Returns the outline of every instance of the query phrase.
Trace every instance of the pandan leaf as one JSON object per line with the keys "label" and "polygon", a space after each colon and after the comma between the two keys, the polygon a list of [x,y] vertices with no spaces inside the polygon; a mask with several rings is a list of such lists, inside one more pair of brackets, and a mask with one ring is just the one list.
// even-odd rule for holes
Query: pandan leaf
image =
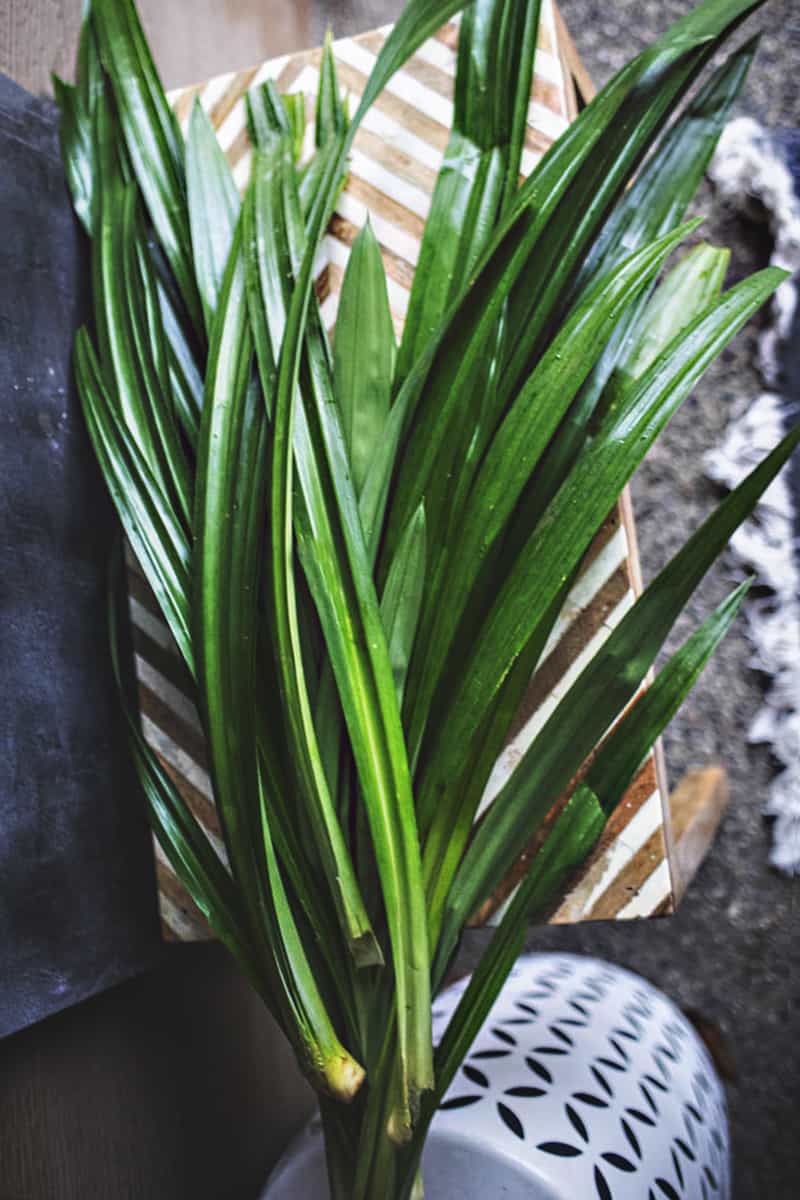
{"label": "pandan leaf", "polygon": [[[426,611],[427,621],[418,652],[409,721],[411,747],[416,748],[426,720],[434,689],[451,649],[452,639],[464,610],[475,604],[473,588],[492,549],[511,521],[517,522],[516,506],[570,403],[621,315],[655,276],[667,256],[699,223],[685,225],[632,255],[590,289],[566,322],[512,405],[486,453],[473,486],[458,517],[459,559],[447,567],[447,577],[433,583],[441,602]],[[495,571],[489,567],[486,585],[493,590]]]}
{"label": "pandan leaf", "polygon": [[[313,592],[317,569],[326,577],[323,561],[333,564],[338,553],[304,408],[299,408],[296,422],[291,404],[281,415],[276,409],[274,355],[283,333],[287,301],[284,292],[291,264],[284,206],[284,187],[293,186],[293,171],[287,139],[275,139],[271,151],[256,151],[252,184],[245,209],[249,280],[248,297],[264,394],[269,396],[274,425],[271,529],[274,626],[279,672],[288,729],[307,803],[316,844],[354,961],[364,966],[382,962],[382,956],[363,903],[351,859],[340,826],[318,742],[304,666],[294,571],[294,455],[297,454],[302,509],[296,514],[312,550],[307,557],[308,569],[314,568]],[[280,443],[283,456],[279,471],[276,459]],[[344,620],[344,608],[339,608],[338,618]]]}
{"label": "pandan leaf", "polygon": [[733,532],[747,516],[800,441],[799,425],[780,444],[719,506],[649,586],[592,659],[546,723],[485,816],[459,868],[448,899],[442,943],[453,945],[453,933],[497,884],[521,850],[552,801],[566,785],[641,684],[671,628],[706,571],[722,551]]}
{"label": "pandan leaf", "polygon": [[399,545],[397,554],[390,569],[381,601],[381,614],[387,639],[399,704],[402,700],[409,660],[414,641],[425,582],[426,539],[424,506],[421,505]]}
{"label": "pandan leaf", "polygon": [[[665,134],[611,215],[591,249],[571,290],[576,298],[596,274],[638,246],[661,234],[682,218],[700,182],[733,105],[745,81],[755,50],[755,38],[730,55]],[[605,386],[641,316],[646,294],[625,312],[598,363],[573,404],[564,428],[551,448],[537,480],[537,496],[533,504],[542,510],[554,494],[583,444]]]}
{"label": "pandan leaf", "polygon": [[213,126],[197,99],[190,118],[186,152],[187,198],[195,273],[204,312],[206,331],[210,335],[224,273],[230,254],[241,205],[239,195],[227,160],[218,142]]}
{"label": "pandan leaf", "polygon": [[317,148],[322,148],[331,140],[338,140],[346,131],[349,120],[346,103],[339,91],[335,61],[333,53],[333,38],[328,30],[323,48],[316,110],[315,137]]}
{"label": "pandan leaf", "polygon": [[[734,591],[672,657],[650,688],[610,736],[564,808],[504,912],[501,922],[437,1050],[437,1099],[443,1096],[489,1011],[511,967],[522,950],[527,926],[559,893],[572,872],[581,865],[599,838],[609,813],[622,796],[640,764],[679,707],[737,615],[751,582],[747,581]],[[434,970],[434,979],[440,978],[447,965],[443,954]]]}
{"label": "pandan leaf", "polygon": [[292,131],[288,110],[274,80],[269,79],[258,87],[247,92],[245,98],[248,128],[250,139],[254,147],[266,149],[273,138],[282,135],[291,136]]}
{"label": "pandan leaf", "polygon": [[427,790],[436,795],[457,787],[458,772],[452,770],[494,695],[566,577],[572,572],[627,480],[665,424],[717,354],[781,282],[785,274],[771,267],[738,284],[717,301],[670,345],[641,379],[632,383],[610,409],[593,442],[565,482],[500,585],[491,612],[464,667],[458,701],[447,714],[447,747],[441,754],[433,742],[429,743],[428,765],[420,777],[420,802],[424,804]]}
{"label": "pandan leaf", "polygon": [[334,356],[334,383],[337,401],[340,407],[343,433],[349,454],[356,493],[360,493],[388,417],[395,355],[395,339],[380,248],[368,221],[354,242],[342,285],[337,316]]}
{"label": "pandan leaf", "polygon": [[613,811],[633,779],[638,769],[691,690],[736,617],[752,584],[751,578],[739,585],[669,660],[646,691],[614,729],[593,759],[584,781],[594,792],[606,813]]}
{"label": "pandan leaf", "polygon": [[191,639],[188,607],[190,548],[185,532],[175,520],[156,481],[147,467],[109,397],[88,332],[84,328],[77,333],[75,347],[75,372],[87,427],[108,488],[124,529],[190,672],[194,675],[194,657]]}
{"label": "pandan leaf", "polygon": [[197,331],[203,328],[201,307],[193,268],[189,219],[187,209],[183,146],[179,128],[162,88],[132,0],[93,0],[91,12],[103,65],[111,81],[127,150],[162,248],[173,272],[184,303]]}
{"label": "pandan leaf", "polygon": [[539,22],[540,0],[479,0],[465,9],[460,27],[453,124],[444,160],[433,192],[407,312],[397,370],[397,386],[405,379],[453,298],[458,294],[493,232],[506,200],[516,192],[531,94],[534,52]]}

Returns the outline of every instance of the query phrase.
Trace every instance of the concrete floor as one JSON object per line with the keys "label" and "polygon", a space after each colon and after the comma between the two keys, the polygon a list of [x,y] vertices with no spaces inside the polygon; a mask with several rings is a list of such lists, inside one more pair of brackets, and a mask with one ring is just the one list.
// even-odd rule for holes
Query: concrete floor
{"label": "concrete floor", "polygon": [[[759,812],[773,768],[768,752],[747,746],[744,733],[761,700],[763,682],[748,666],[750,648],[739,622],[665,738],[671,779],[677,780],[688,767],[723,760],[731,778],[732,804],[719,836],[677,916],[663,921],[632,924],[603,924],[531,931],[529,948],[576,950],[605,957],[639,971],[685,1006],[697,1010],[720,1027],[736,1061],[736,1079],[729,1088],[735,1155],[735,1199],[795,1200],[800,1192],[800,1036],[800,882],[780,877],[766,866],[770,834]],[[670,557],[715,501],[716,489],[701,476],[701,453],[720,440],[731,406],[761,389],[752,365],[757,327],[751,327],[728,349],[672,423],[634,481],[634,495],[646,578]],[[592,77],[600,85],[651,37],[688,9],[685,0],[616,0],[612,6],[595,0],[563,0],[562,10]],[[797,126],[800,113],[800,9],[793,0],[774,0],[741,31],[765,30],[740,109],[773,128]],[[734,279],[767,263],[769,244],[761,227],[748,226],[718,206],[707,188],[696,206],[706,218],[702,236],[732,247]],[[401,5],[383,0],[328,1],[311,10],[315,36],[320,36],[329,20],[338,36],[393,19]],[[733,564],[723,558],[697,594],[677,638],[730,588]],[[474,961],[477,946],[467,946],[464,961]]]}

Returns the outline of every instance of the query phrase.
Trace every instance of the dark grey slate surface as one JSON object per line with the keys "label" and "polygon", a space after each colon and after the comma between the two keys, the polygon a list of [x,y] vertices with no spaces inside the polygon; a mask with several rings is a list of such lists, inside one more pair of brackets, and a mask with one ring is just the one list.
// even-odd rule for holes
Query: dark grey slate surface
{"label": "dark grey slate surface", "polygon": [[59,162],[54,108],[0,77],[0,455],[0,1000],[0,1035],[7,1034],[152,965],[160,953],[151,849],[141,801],[134,786],[109,666],[105,617],[105,574],[115,521],[88,444],[71,378],[71,348],[75,327],[87,317],[86,254],[65,191]]}

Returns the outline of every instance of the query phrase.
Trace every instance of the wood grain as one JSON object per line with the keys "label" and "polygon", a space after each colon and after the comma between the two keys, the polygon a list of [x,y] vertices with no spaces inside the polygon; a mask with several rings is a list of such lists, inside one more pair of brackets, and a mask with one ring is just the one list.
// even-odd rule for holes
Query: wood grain
{"label": "wood grain", "polygon": [[673,844],[672,868],[676,902],[680,902],[710,849],[730,800],[727,776],[723,766],[716,764],[703,769],[691,771],[685,775],[669,798]]}
{"label": "wood grain", "polygon": [[168,947],[162,968],[0,1043],[0,1200],[256,1200],[270,1167],[313,1108],[312,1094],[301,1077],[290,1050],[261,1003],[220,946]]}

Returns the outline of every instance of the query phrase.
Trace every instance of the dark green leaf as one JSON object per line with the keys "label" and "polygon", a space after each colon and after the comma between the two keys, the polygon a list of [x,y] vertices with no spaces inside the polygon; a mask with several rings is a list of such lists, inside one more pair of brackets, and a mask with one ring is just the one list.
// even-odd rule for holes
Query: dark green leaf
{"label": "dark green leaf", "polygon": [[342,285],[337,316],[334,355],[334,379],[337,401],[340,408],[343,433],[349,454],[356,494],[360,492],[384,429],[389,410],[395,354],[395,339],[380,248],[368,220],[354,242]]}
{"label": "dark green leaf", "polygon": [[[317,738],[305,672],[294,570],[294,454],[298,460],[301,506],[297,516],[314,551],[303,559],[308,571],[324,561],[335,562],[330,520],[319,480],[304,407],[289,403],[281,414],[274,408],[273,470],[271,492],[272,580],[278,670],[290,739],[303,785],[315,840],[351,951],[359,965],[370,965],[383,960],[359,891],[352,863],[337,816]],[[284,201],[286,187],[293,187],[293,171],[287,139],[275,139],[270,150],[256,150],[251,188],[245,206],[246,243],[248,258],[248,298],[263,389],[270,405],[274,405],[275,379],[274,363],[284,332],[287,300],[285,292],[291,266]],[[313,592],[316,576],[309,580]]]}
{"label": "dark green leaf", "polygon": [[494,887],[545,814],[553,797],[558,795],[641,684],[667,634],[700,580],[800,441],[799,425],[720,505],[652,583],[612,633],[550,717],[483,820],[465,856],[450,893],[443,942],[452,945],[456,930]]}
{"label": "dark green leaf", "polygon": [[196,99],[191,115],[187,140],[186,165],[187,197],[195,271],[205,318],[206,329],[210,336],[223,277],[230,253],[241,204],[227,159],[219,145],[213,126],[201,105]]}
{"label": "dark green leaf", "polygon": [[174,274],[183,300],[197,330],[202,330],[202,313],[193,270],[189,221],[186,201],[183,146],[179,128],[164,94],[132,0],[93,0],[92,19],[97,35],[102,61],[111,81],[129,156],[163,250]]}
{"label": "dark green leaf", "polygon": [[329,30],[326,36],[322,56],[317,101],[315,129],[316,147],[321,148],[331,141],[339,140],[346,131],[349,120],[346,103],[340,94],[334,57],[332,36]]}
{"label": "dark green leaf", "polygon": [[421,505],[399,545],[398,550],[389,572],[381,601],[381,614],[384,624],[398,697],[398,703],[402,703],[403,692],[425,584],[426,546],[424,505]]}
{"label": "dark green leaf", "polygon": [[175,518],[156,481],[142,460],[140,452],[109,398],[87,330],[81,329],[76,337],[75,354],[75,373],[87,425],[97,458],[124,529],[190,672],[194,675],[194,659],[189,622],[189,578],[190,548],[185,532]]}
{"label": "dark green leaf", "polygon": [[672,657],[653,682],[609,735],[593,759],[584,781],[596,795],[606,813],[610,813],[622,797],[656,740],[673,718],[737,616],[752,582],[749,578],[731,593]]}

